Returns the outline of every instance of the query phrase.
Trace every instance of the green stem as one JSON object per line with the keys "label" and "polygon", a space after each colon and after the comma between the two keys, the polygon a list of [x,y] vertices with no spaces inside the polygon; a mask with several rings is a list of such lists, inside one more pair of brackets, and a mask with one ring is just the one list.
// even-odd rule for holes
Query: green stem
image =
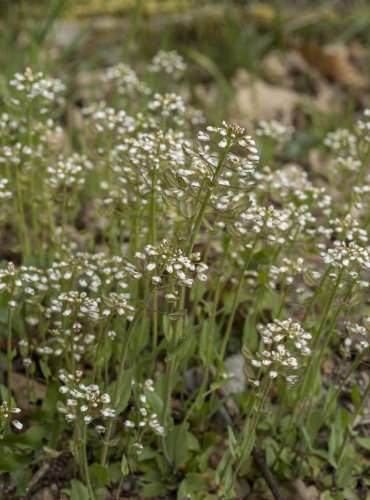
{"label": "green stem", "polygon": [[61,224],[61,230],[60,243],[61,247],[63,245],[65,230],[67,215],[67,187],[65,183],[63,187],[62,203]]}
{"label": "green stem", "polygon": [[[228,252],[231,238],[228,237],[224,251],[220,267],[215,294],[213,301],[213,305],[211,315],[211,320],[208,331],[207,339],[207,343],[206,364],[205,364],[203,376],[201,384],[197,394],[195,405],[192,405],[192,408],[197,408],[199,401],[202,397],[208,383],[209,376],[212,360],[212,355],[214,352],[215,339],[216,321],[217,314],[223,282],[222,277],[222,273]],[[188,411],[185,422],[189,418],[190,414]]]}
{"label": "green stem", "polygon": [[[188,237],[189,242],[185,250],[186,257],[190,257],[206,211],[213,189],[216,185],[223,166],[229,150],[228,146],[224,150],[220,158],[211,181],[205,194],[198,213],[191,227]],[[177,361],[176,357],[173,356],[167,366],[166,375],[167,384],[166,382],[163,411],[162,415],[164,424],[167,423],[170,406],[172,386],[172,377],[175,372]],[[175,347],[181,335],[183,326],[183,320],[181,317],[178,321],[174,330],[172,342]],[[180,295],[179,306],[179,310],[183,310],[185,303],[185,287],[183,287]]]}
{"label": "green stem", "polygon": [[222,361],[225,355],[226,349],[228,344],[232,329],[236,312],[239,304],[241,288],[244,280],[245,273],[249,266],[253,253],[253,252],[258,240],[256,237],[250,249],[247,257],[244,263],[244,265],[240,273],[239,279],[234,293],[232,305],[225,332],[221,346],[219,357]]}
{"label": "green stem", "polygon": [[[321,338],[328,315],[329,310],[332,305],[342,278],[343,270],[341,270],[338,275],[331,292],[328,297],[322,313],[320,322],[313,341],[312,350],[314,350]],[[309,383],[308,376],[311,370],[311,367],[315,360],[315,356],[313,354],[309,360],[306,367],[302,383],[300,385],[297,397],[294,403],[293,409],[291,413],[289,423],[287,428],[291,428],[295,423],[302,400],[307,388],[307,384]],[[274,462],[271,467],[273,468],[278,460],[284,447],[284,443],[281,443]],[[323,279],[324,281],[326,279],[327,273],[326,273]],[[335,316],[335,321],[339,312]],[[332,328],[332,321],[330,325]]]}
{"label": "green stem", "polygon": [[[137,310],[130,324],[122,343],[120,355],[120,362],[118,370],[116,384],[112,400],[115,409],[118,405],[121,397],[122,391],[122,384],[125,365],[128,348],[132,335],[135,329],[137,323],[139,319],[145,308],[146,304],[143,302]],[[106,464],[107,455],[108,451],[109,443],[115,422],[115,418],[112,418],[109,423],[107,429],[101,455],[101,464],[104,465]]]}
{"label": "green stem", "polygon": [[325,422],[329,412],[330,412],[330,408],[334,401],[336,401],[343,389],[343,388],[351,376],[356,370],[359,366],[361,364],[362,360],[366,358],[370,351],[370,346],[362,352],[358,354],[354,361],[344,376],[340,384],[330,399],[325,406],[324,413],[321,418],[322,423]]}
{"label": "green stem", "polygon": [[8,406],[9,412],[11,409],[11,404],[12,382],[12,312],[10,308],[8,309],[7,330],[7,378],[8,400]]}
{"label": "green stem", "polygon": [[340,464],[343,458],[343,456],[349,440],[351,436],[352,429],[355,422],[361,411],[364,404],[367,400],[369,396],[370,392],[370,382],[368,382],[368,384],[359,402],[356,410],[351,420],[350,428],[348,427],[347,426],[345,434],[340,450],[338,460],[338,464]]}
{"label": "green stem", "polygon": [[87,487],[88,490],[92,500],[96,500],[96,496],[94,491],[92,485],[89,472],[87,454],[86,444],[87,430],[87,426],[85,423],[83,431],[81,449],[82,447],[82,457],[84,474]]}
{"label": "green stem", "polygon": [[18,204],[19,218],[20,216],[21,233],[23,233],[24,245],[24,253],[26,262],[28,262],[31,254],[29,238],[26,221],[23,203],[22,196],[20,178],[18,168],[16,165],[15,169],[16,193]]}

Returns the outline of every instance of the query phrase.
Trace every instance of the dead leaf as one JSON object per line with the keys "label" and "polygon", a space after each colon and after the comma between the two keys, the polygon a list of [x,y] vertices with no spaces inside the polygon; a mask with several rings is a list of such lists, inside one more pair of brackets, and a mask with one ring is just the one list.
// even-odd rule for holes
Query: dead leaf
{"label": "dead leaf", "polygon": [[285,63],[285,59],[275,52],[270,52],[264,59],[262,63],[262,70],[267,80],[272,83],[277,83],[286,85],[290,83],[289,73],[289,69]]}
{"label": "dead leaf", "polygon": [[306,97],[292,90],[279,86],[275,86],[267,83],[259,79],[252,78],[244,69],[239,69],[233,83],[235,90],[235,95],[230,108],[230,113],[234,120],[242,123],[249,124],[256,120],[264,120],[279,119],[282,123],[291,124],[293,113],[296,108]]}
{"label": "dead leaf", "polygon": [[320,495],[315,486],[307,486],[302,480],[298,479],[292,482],[292,487],[293,485],[296,495],[297,496],[293,496],[294,500],[320,500]]}
{"label": "dead leaf", "polygon": [[356,67],[350,60],[348,51],[346,47],[342,45],[330,46],[323,47],[314,41],[306,41],[302,39],[296,39],[296,46],[298,50],[309,64],[320,71],[324,75],[332,79],[341,85],[356,89],[363,89],[367,88],[368,83],[367,79]]}
{"label": "dead leaf", "polygon": [[27,411],[34,409],[34,405],[30,401],[30,393],[32,390],[37,400],[44,400],[46,393],[46,387],[38,382],[31,380],[24,375],[19,373],[13,372],[12,375],[12,382],[11,387],[17,404],[22,410]]}
{"label": "dead leaf", "polygon": [[326,360],[322,363],[321,367],[322,373],[325,375],[330,375],[333,373],[334,367],[334,362],[331,360]]}

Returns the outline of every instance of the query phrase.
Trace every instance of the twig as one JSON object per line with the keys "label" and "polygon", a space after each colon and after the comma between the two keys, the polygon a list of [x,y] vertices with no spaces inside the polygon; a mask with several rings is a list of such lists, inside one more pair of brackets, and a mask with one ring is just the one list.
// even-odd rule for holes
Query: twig
{"label": "twig", "polygon": [[41,466],[35,473],[31,479],[30,479],[28,487],[28,492],[31,492],[34,487],[42,478],[50,468],[50,464],[46,462],[44,462]]}
{"label": "twig", "polygon": [[279,486],[276,481],[274,476],[271,471],[268,467],[263,457],[262,453],[258,450],[256,446],[254,446],[252,453],[253,458],[255,462],[266,482],[270,490],[273,495],[275,500],[285,500],[286,497],[281,493]]}

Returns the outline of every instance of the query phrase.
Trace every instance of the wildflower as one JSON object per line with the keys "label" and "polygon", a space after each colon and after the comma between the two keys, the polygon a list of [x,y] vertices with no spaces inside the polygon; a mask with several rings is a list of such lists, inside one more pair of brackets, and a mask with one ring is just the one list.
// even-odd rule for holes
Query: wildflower
{"label": "wildflower", "polygon": [[114,84],[120,94],[124,96],[129,96],[137,94],[149,94],[150,90],[144,83],[140,81],[135,71],[126,64],[124,63],[119,63],[116,65],[108,68],[103,78],[103,82],[110,82]]}
{"label": "wildflower", "polygon": [[299,369],[298,356],[309,356],[311,351],[308,345],[312,337],[310,333],[306,332],[299,324],[291,319],[281,321],[277,319],[272,323],[258,325],[257,329],[263,344],[268,348],[257,354],[255,358],[250,360],[251,365],[257,368],[266,368],[270,379],[275,379],[279,376],[283,377],[291,384],[295,375],[291,373]]}
{"label": "wildflower", "polygon": [[321,256],[325,264],[330,264],[336,268],[349,270],[354,269],[362,269],[366,270],[370,269],[370,255],[368,249],[363,247],[352,241],[347,244],[345,241],[334,241],[334,246],[326,251],[321,253]]}
{"label": "wildflower", "polygon": [[276,143],[281,144],[288,141],[292,136],[294,132],[294,128],[291,126],[287,126],[275,120],[268,121],[263,120],[258,123],[258,127],[256,130],[256,136],[268,137],[274,140]]}
{"label": "wildflower", "polygon": [[152,60],[151,64],[148,67],[148,71],[155,73],[159,73],[162,72],[168,75],[172,76],[176,79],[180,78],[180,77],[186,69],[186,65],[183,58],[174,50],[168,51],[164,51],[162,50],[157,53]]}

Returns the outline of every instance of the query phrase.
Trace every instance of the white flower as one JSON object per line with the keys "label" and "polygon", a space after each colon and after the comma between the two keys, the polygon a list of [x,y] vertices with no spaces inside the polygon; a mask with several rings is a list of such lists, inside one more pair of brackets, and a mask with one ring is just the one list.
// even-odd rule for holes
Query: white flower
{"label": "white flower", "polygon": [[12,420],[12,424],[17,430],[21,430],[23,428],[23,424],[17,420]]}

